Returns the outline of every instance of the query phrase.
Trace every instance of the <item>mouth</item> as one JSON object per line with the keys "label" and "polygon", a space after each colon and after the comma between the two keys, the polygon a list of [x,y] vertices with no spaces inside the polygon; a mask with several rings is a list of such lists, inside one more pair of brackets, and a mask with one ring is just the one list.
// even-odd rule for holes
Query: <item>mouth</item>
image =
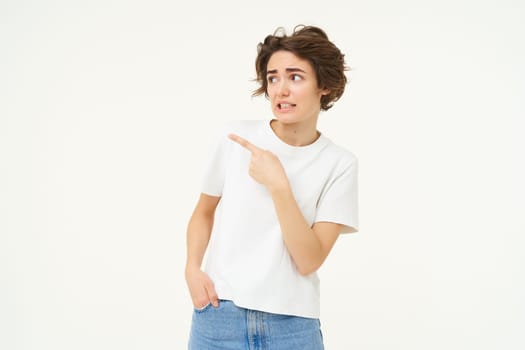
{"label": "mouth", "polygon": [[295,107],[296,107],[296,104],[288,103],[278,103],[277,106],[278,109],[282,111],[285,111],[290,110]]}

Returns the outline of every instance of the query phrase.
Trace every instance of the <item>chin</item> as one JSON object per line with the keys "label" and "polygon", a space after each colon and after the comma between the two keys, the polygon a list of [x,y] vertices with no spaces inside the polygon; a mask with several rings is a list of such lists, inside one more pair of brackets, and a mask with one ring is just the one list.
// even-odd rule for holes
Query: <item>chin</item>
{"label": "chin", "polygon": [[278,113],[274,113],[274,117],[281,123],[286,124],[293,124],[301,121],[301,118],[298,117],[293,115],[283,115]]}

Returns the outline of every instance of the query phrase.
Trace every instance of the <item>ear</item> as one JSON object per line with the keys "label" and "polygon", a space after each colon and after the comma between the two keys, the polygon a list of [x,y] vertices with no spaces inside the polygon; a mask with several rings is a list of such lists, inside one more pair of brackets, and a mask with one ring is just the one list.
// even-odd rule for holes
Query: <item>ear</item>
{"label": "ear", "polygon": [[321,96],[324,96],[330,94],[331,90],[329,89],[322,89],[320,90]]}

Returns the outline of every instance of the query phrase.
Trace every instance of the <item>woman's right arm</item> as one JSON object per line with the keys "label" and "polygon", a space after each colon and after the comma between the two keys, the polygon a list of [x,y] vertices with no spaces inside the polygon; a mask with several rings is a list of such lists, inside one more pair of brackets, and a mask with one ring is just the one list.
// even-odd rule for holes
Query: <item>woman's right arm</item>
{"label": "woman's right arm", "polygon": [[207,274],[201,270],[202,261],[212,232],[215,211],[219,202],[221,197],[211,196],[202,193],[190,219],[187,230],[187,258],[185,272],[185,277],[194,307],[201,308],[205,306],[209,303],[216,307],[218,306],[218,298],[213,283]]}

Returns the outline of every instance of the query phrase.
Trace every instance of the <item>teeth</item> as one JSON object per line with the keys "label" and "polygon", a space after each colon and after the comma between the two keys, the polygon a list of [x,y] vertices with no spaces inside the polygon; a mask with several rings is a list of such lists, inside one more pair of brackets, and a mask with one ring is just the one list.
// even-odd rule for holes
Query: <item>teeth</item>
{"label": "teeth", "polygon": [[292,104],[284,103],[285,104],[280,104],[280,106],[282,109],[286,109],[292,107]]}

